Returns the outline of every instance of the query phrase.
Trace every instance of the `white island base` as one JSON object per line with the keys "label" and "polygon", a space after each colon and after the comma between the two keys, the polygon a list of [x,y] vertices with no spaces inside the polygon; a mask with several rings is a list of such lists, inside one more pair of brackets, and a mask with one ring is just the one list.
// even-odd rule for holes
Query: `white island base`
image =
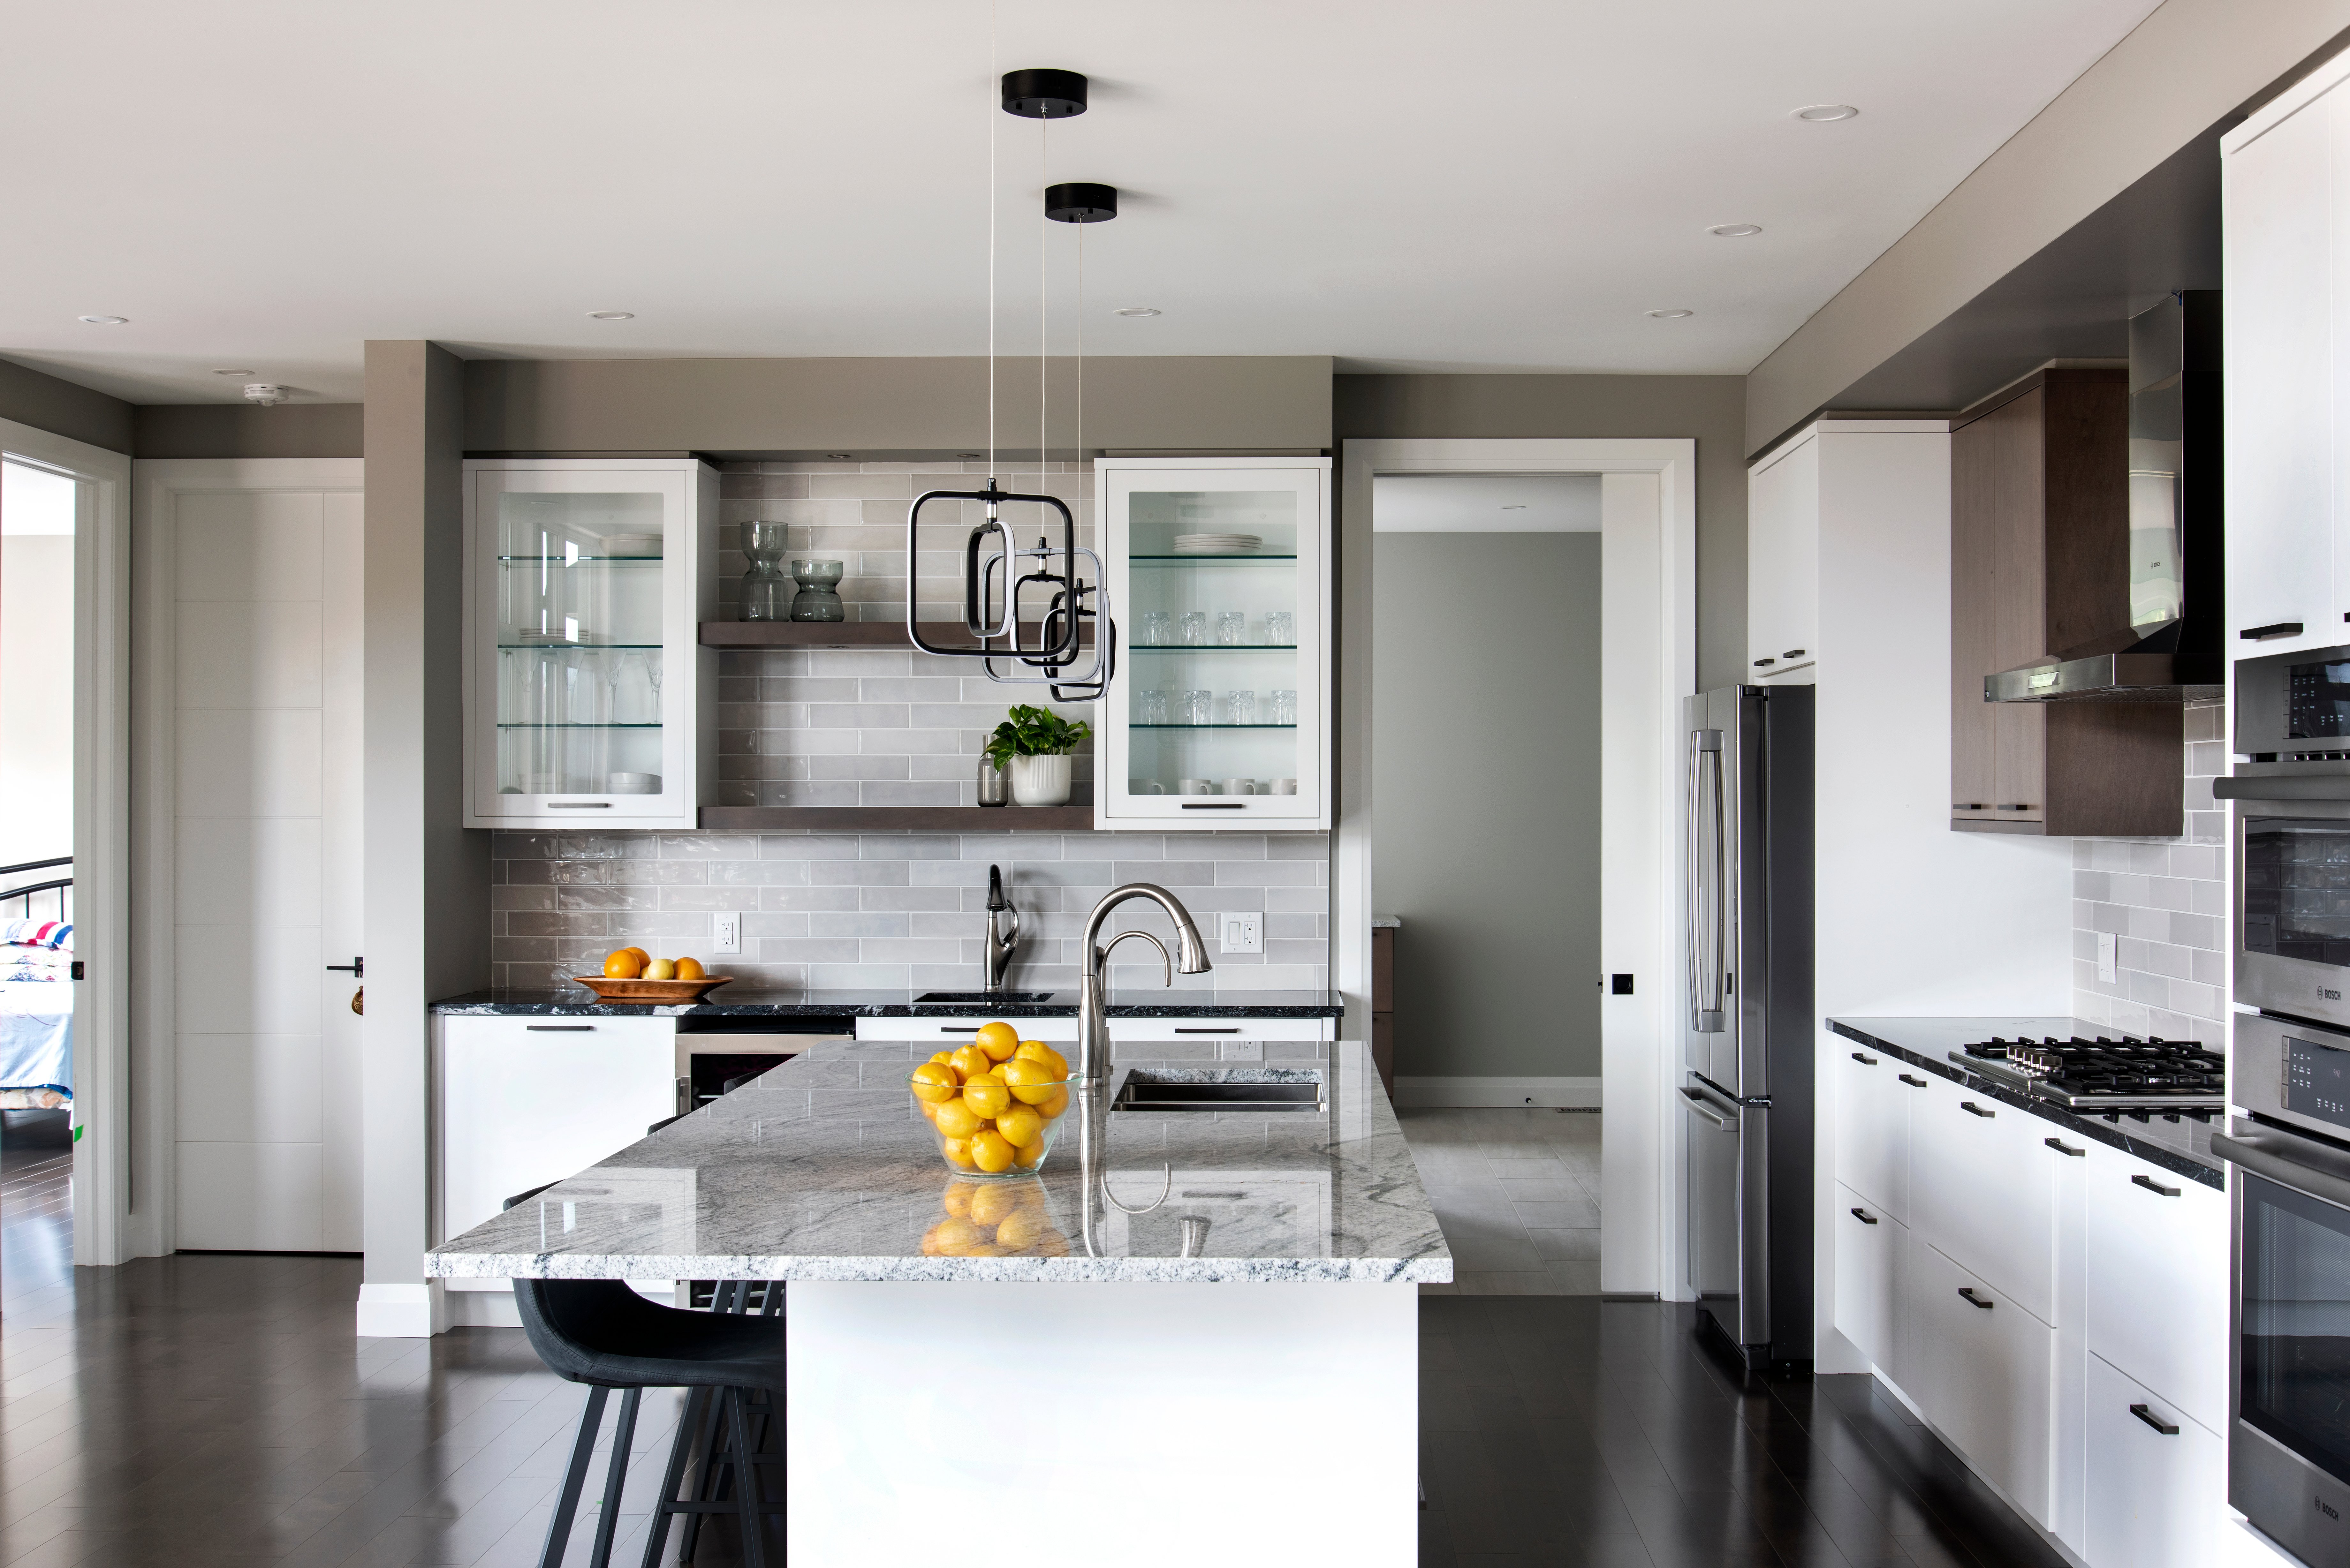
{"label": "white island base", "polygon": [[786,1403],[790,1562],[879,1568],[1026,1568],[1056,1560],[1226,1568],[1321,1562],[1409,1568],[1418,1558],[1418,1285],[1409,1283],[795,1282],[787,1298],[790,1394]]}

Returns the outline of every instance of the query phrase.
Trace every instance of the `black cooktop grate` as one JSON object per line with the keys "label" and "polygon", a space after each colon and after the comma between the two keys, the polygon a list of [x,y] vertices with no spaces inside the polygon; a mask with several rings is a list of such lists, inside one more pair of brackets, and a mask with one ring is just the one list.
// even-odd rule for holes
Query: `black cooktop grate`
{"label": "black cooktop grate", "polygon": [[1993,1039],[1962,1047],[1968,1058],[2002,1064],[2007,1071],[2066,1095],[2164,1096],[2207,1098],[2223,1094],[2225,1082],[2225,1060],[2194,1042],[2070,1038],[2063,1041],[2052,1036],[2037,1041]]}

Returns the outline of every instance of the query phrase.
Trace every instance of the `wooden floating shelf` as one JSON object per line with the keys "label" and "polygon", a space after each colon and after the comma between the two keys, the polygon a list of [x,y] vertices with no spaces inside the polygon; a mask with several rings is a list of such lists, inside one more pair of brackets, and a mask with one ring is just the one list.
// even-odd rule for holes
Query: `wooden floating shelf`
{"label": "wooden floating shelf", "polygon": [[[836,622],[706,621],[699,624],[699,642],[703,646],[724,649],[788,649],[913,648],[902,621]],[[959,622],[920,623],[922,637],[933,645],[978,651],[965,627]],[[1081,645],[1089,647],[1094,639],[1090,626],[1081,628]],[[1041,636],[1034,625],[1023,628],[1033,647]],[[1009,650],[1002,650],[1001,657],[1011,657]]]}
{"label": "wooden floating shelf", "polygon": [[1055,807],[816,807],[704,806],[699,809],[699,825],[703,830],[869,832],[903,830],[959,833],[1021,831],[1036,832],[1091,831],[1095,826],[1094,807],[1088,804]]}

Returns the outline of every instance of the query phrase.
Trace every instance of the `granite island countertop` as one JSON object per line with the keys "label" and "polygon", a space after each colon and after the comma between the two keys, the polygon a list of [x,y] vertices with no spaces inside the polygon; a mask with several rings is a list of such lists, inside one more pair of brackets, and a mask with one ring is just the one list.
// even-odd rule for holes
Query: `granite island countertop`
{"label": "granite island countertop", "polygon": [[[1134,1215],[1103,1204],[1091,1247],[1081,1221],[1085,1180],[1076,1126],[1066,1126],[1036,1179],[987,1186],[1018,1189],[1050,1220],[1066,1250],[990,1257],[923,1255],[924,1233],[949,1216],[943,1202],[956,1182],[905,1085],[919,1048],[903,1043],[826,1043],[426,1254],[428,1277],[1215,1282],[1441,1282],[1452,1279],[1452,1261],[1391,1107],[1361,1042],[1337,1042],[1318,1071],[1327,1075],[1320,1113],[1110,1113],[1103,1168],[1107,1192],[1130,1210],[1167,1193],[1162,1206]],[[1201,1256],[1179,1257],[1186,1216],[1210,1220]],[[1111,1096],[1126,1074],[1151,1064],[1125,1063],[1113,1073]],[[1196,1062],[1167,1066],[1196,1074]]]}
{"label": "granite island countertop", "polygon": [[[701,1002],[673,1005],[599,1002],[584,986],[547,990],[483,990],[430,1002],[431,1012],[452,1015],[737,1017],[962,1017],[982,1013],[1003,1017],[1076,1017],[1078,997],[1075,985],[1054,991],[1047,1001],[920,1002],[913,991],[793,991],[749,989],[738,984],[720,988]],[[1113,992],[1107,1012],[1114,1018],[1214,1017],[1270,1019],[1343,1018],[1346,1004],[1331,992],[1309,990],[1225,991],[1145,988]]]}
{"label": "granite island countertop", "polygon": [[2204,1122],[2187,1116],[2167,1117],[2162,1112],[2076,1112],[2029,1095],[2004,1081],[1976,1074],[1950,1058],[1949,1052],[1994,1037],[2125,1037],[2119,1029],[2060,1015],[1981,1017],[1829,1018],[1826,1025],[1836,1033],[2041,1117],[2079,1136],[2093,1138],[2211,1188],[2225,1190],[2225,1162],[2210,1149],[2210,1136],[2218,1127],[2219,1112]]}

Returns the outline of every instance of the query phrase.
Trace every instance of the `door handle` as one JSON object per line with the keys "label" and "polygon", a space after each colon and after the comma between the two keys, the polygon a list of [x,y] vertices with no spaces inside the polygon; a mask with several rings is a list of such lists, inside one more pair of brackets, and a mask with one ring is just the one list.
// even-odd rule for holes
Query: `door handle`
{"label": "door handle", "polygon": [[1995,1304],[1992,1301],[1983,1299],[1976,1295],[1972,1287],[1960,1287],[1957,1293],[1971,1305],[1981,1310],[1992,1310]]}
{"label": "door handle", "polygon": [[1879,1222],[1877,1218],[1869,1215],[1857,1206],[1848,1210],[1865,1225],[1875,1226]]}
{"label": "door handle", "polygon": [[2063,1155],[2074,1158],[2085,1158],[2085,1148],[2075,1148],[2066,1146],[2055,1137],[2043,1138],[2043,1145]]}
{"label": "door handle", "polygon": [[2179,1196],[2181,1189],[2163,1186],[2143,1174],[2134,1174],[2131,1179],[2132,1183],[2164,1197],[2176,1198]]}
{"label": "door handle", "polygon": [[555,810],[610,809],[612,802],[548,802],[545,809]]}
{"label": "door handle", "polygon": [[1799,648],[1783,651],[1782,657],[1791,659],[1804,657],[1807,650]]}
{"label": "door handle", "polygon": [[[1688,790],[1686,895],[1687,953],[1691,1032],[1702,1033],[1722,1033],[1724,1009],[1722,960],[1725,942],[1726,894],[1721,883],[1726,867],[1722,793],[1721,732],[1710,729],[1690,732]],[[1710,909],[1706,896],[1709,867],[1711,880]]]}
{"label": "door handle", "polygon": [[2303,633],[2304,624],[2298,622],[2280,622],[2240,630],[2239,636],[2241,640],[2263,640],[2277,637],[2297,637]]}
{"label": "door handle", "polygon": [[1177,1034],[1236,1034],[1241,1032],[1239,1026],[1210,1027],[1186,1026],[1176,1026],[1171,1032]]}
{"label": "door handle", "polygon": [[355,957],[351,963],[347,965],[337,964],[325,966],[328,971],[349,972],[356,978],[364,978],[364,963],[363,957]]}
{"label": "door handle", "polygon": [[1972,1102],[1961,1102],[1960,1108],[1978,1117],[1984,1119],[1992,1119],[1996,1113],[1982,1108]]}
{"label": "door handle", "polygon": [[1850,1053],[1851,1059],[1863,1064],[1871,1066],[1878,1064],[1879,1058],[1869,1056],[1856,1051]]}
{"label": "door handle", "polygon": [[2160,1434],[2168,1437],[2178,1436],[2180,1429],[2178,1425],[2165,1421],[2152,1413],[2148,1405],[2141,1403],[2129,1406],[2130,1413]]}
{"label": "door handle", "polygon": [[1926,1080],[1907,1074],[1898,1075],[1898,1081],[1910,1086],[1921,1088],[1928,1086]]}
{"label": "door handle", "polygon": [[591,1024],[563,1024],[554,1025],[532,1024],[525,1026],[525,1032],[593,1032],[596,1027]]}

